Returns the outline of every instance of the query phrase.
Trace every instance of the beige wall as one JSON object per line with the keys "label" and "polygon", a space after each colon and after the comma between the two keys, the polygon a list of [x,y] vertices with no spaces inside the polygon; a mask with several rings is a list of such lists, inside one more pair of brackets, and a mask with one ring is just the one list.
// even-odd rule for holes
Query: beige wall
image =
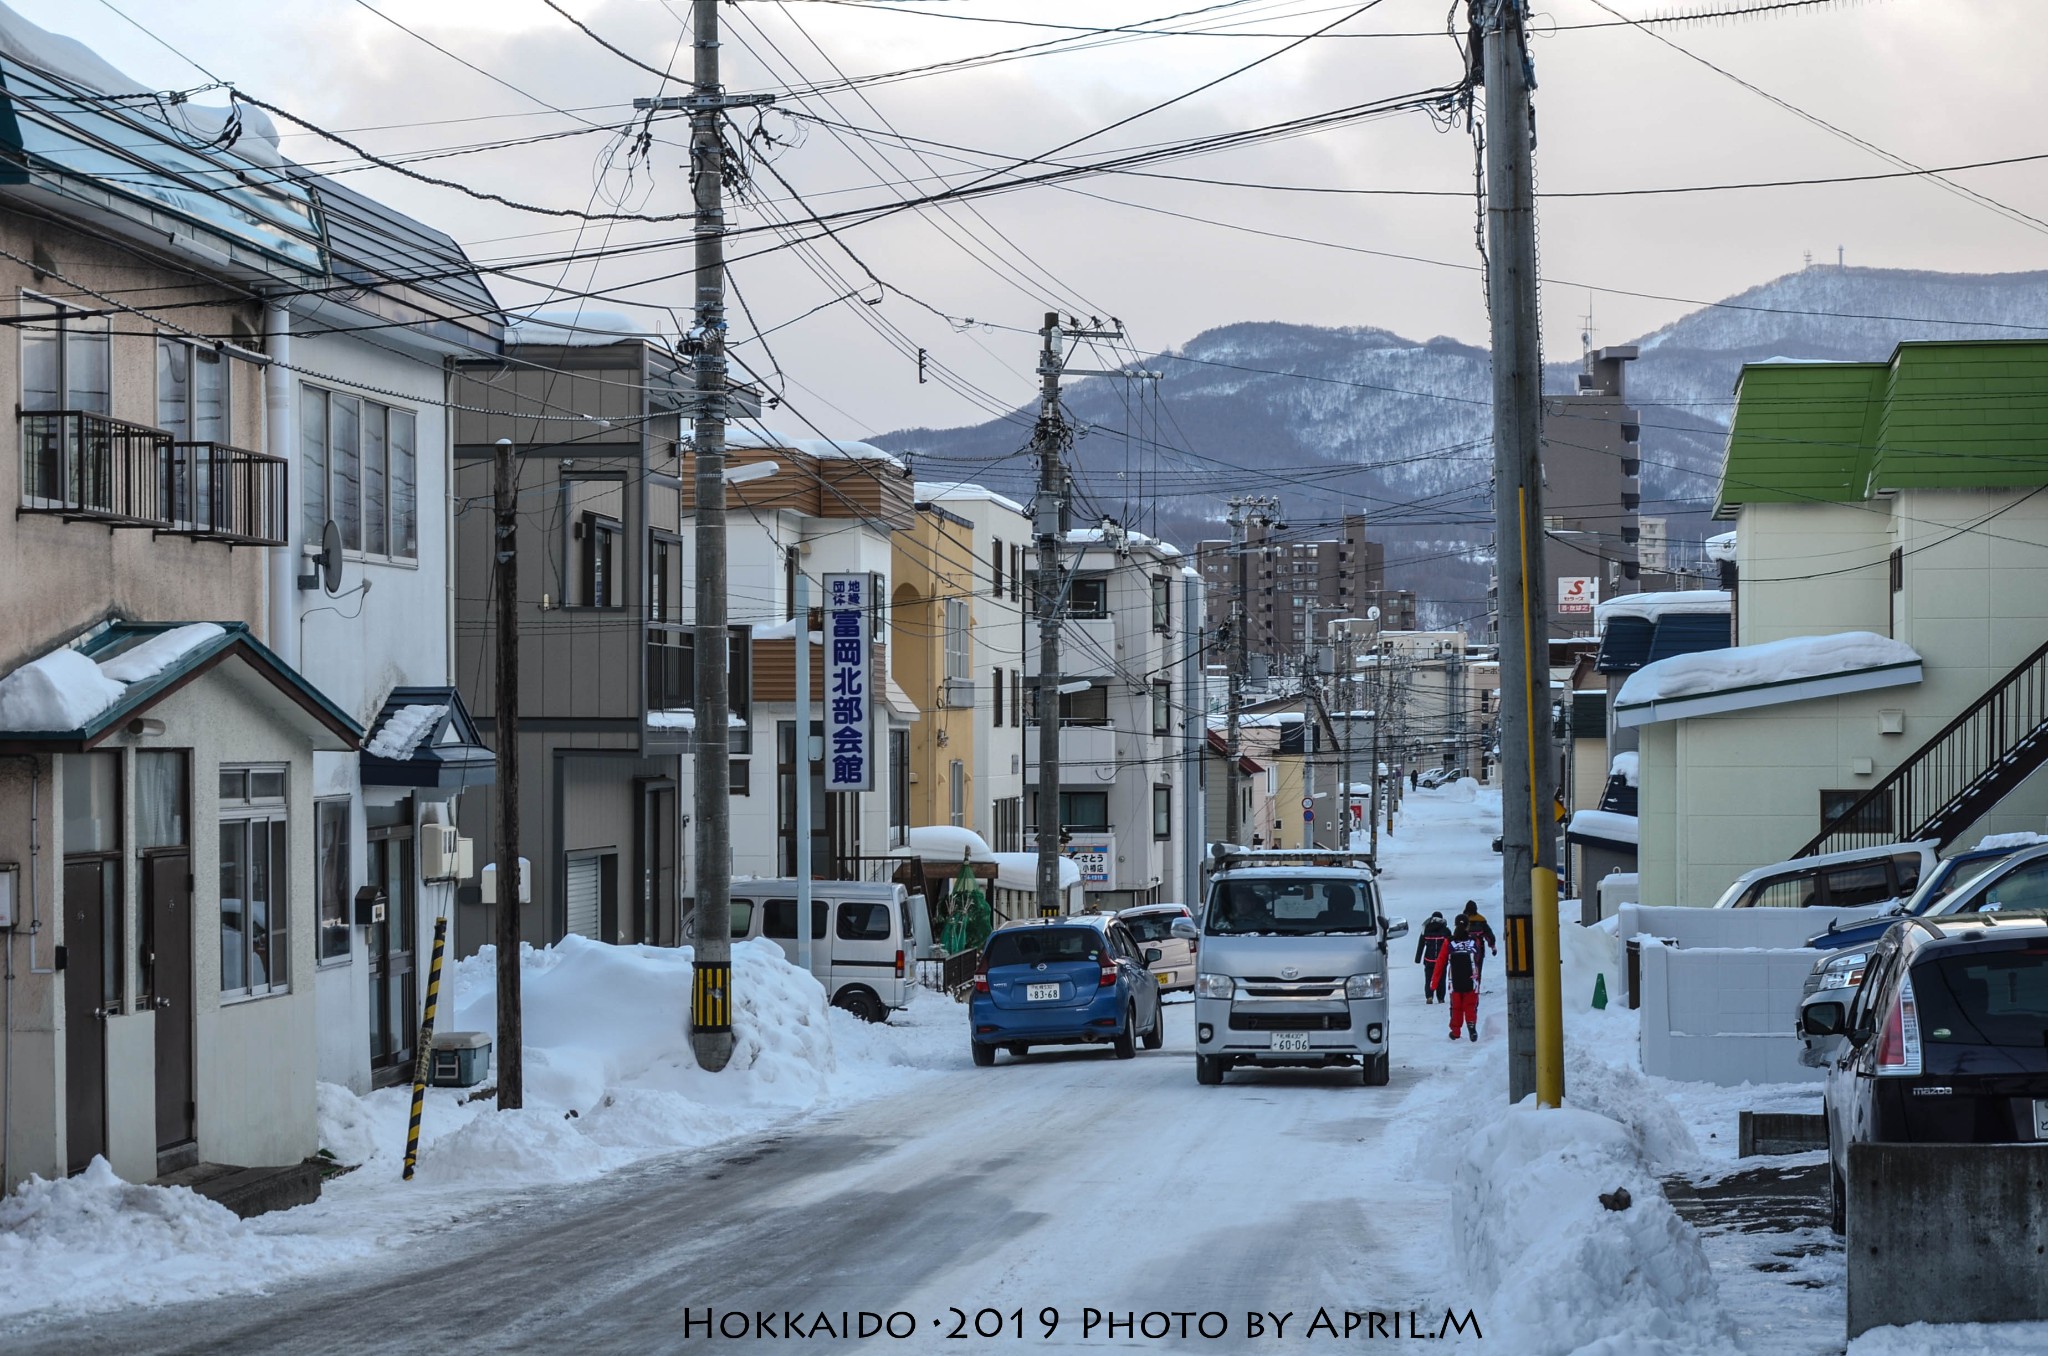
{"label": "beige wall", "polygon": [[1889,506],[1882,501],[1857,504],[1751,504],[1741,509],[1737,529],[1738,571],[1737,644],[1750,645],[1795,636],[1863,630],[1889,634],[1888,556],[1894,544]]}
{"label": "beige wall", "polygon": [[[963,825],[987,834],[993,826],[982,821],[975,778],[977,730],[973,707],[946,707],[939,700],[944,675],[946,599],[967,603],[971,619],[975,581],[974,528],[927,510],[919,510],[911,528],[891,535],[890,665],[897,682],[923,715],[911,728],[910,824],[917,825],[951,824],[950,765],[955,759],[963,764]],[[976,704],[987,699],[988,671],[976,671],[970,621],[970,676],[977,685]]]}

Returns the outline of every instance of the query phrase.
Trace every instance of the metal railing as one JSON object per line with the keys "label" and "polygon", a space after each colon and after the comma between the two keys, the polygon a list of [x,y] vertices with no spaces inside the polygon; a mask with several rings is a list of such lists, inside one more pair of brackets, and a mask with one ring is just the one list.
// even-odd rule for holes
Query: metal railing
{"label": "metal railing", "polygon": [[286,464],[283,459],[213,441],[179,441],[163,430],[83,410],[21,411],[21,510],[236,544],[283,546],[289,506]]}
{"label": "metal railing", "polygon": [[1829,821],[1795,857],[1905,841],[1930,840],[1945,846],[2048,759],[2048,643],[2044,643],[1872,788]]}

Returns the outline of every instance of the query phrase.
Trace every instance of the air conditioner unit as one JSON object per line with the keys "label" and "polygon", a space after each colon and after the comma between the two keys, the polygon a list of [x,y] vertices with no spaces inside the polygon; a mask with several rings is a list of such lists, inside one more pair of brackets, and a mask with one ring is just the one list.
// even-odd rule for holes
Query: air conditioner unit
{"label": "air conditioner unit", "polygon": [[942,682],[939,697],[939,703],[942,708],[955,709],[966,709],[974,706],[975,686],[972,679],[947,679]]}
{"label": "air conditioner unit", "polygon": [[460,840],[457,829],[453,825],[423,824],[420,828],[419,853],[422,879],[432,881],[459,877],[458,855]]}

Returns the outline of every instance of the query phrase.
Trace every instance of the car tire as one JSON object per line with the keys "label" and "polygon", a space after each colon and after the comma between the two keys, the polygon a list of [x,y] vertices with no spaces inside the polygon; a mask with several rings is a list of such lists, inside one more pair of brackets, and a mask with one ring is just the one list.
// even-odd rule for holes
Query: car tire
{"label": "car tire", "polygon": [[866,1022],[879,1023],[886,1019],[887,1011],[877,996],[864,988],[850,987],[840,991],[833,999],[833,1005]]}
{"label": "car tire", "polygon": [[1225,1065],[1222,1057],[1196,1055],[1196,1073],[1198,1084],[1208,1086],[1220,1085],[1224,1080]]}
{"label": "car tire", "polygon": [[1386,1086],[1390,1078],[1390,1052],[1383,1052],[1365,1058],[1362,1081],[1365,1086]]}
{"label": "car tire", "polygon": [[1151,1029],[1146,1032],[1143,1038],[1143,1047],[1147,1050],[1158,1050],[1164,1045],[1164,1015],[1163,1006],[1158,1006],[1155,1012],[1155,1019]]}
{"label": "car tire", "polygon": [[1846,1233],[1846,1188],[1841,1173],[1833,1168],[1831,1163],[1829,1171],[1830,1193],[1830,1228],[1838,1237]]}
{"label": "car tire", "polygon": [[1116,1059],[1123,1060],[1135,1058],[1137,1050],[1136,1015],[1135,1004],[1129,1004],[1126,1009],[1124,1024],[1114,1043],[1114,1051]]}
{"label": "car tire", "polygon": [[996,1061],[996,1050],[994,1046],[978,1041],[971,1040],[970,1045],[973,1061],[977,1067],[992,1067]]}

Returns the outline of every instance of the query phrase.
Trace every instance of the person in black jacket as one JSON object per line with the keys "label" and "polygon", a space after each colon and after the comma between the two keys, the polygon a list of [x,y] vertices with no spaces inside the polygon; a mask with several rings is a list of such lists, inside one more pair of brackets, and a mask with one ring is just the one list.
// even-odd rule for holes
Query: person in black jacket
{"label": "person in black jacket", "polygon": [[1469,899],[1459,920],[1465,923],[1476,942],[1474,976],[1475,986],[1482,975],[1486,952],[1498,953],[1496,938],[1490,925],[1480,912],[1477,902]]}
{"label": "person in black jacket", "polygon": [[1440,910],[1432,914],[1423,926],[1417,943],[1415,959],[1424,969],[1426,1003],[1444,1002],[1444,991],[1441,980],[1436,971],[1436,964],[1439,954],[1450,939],[1450,931]]}

